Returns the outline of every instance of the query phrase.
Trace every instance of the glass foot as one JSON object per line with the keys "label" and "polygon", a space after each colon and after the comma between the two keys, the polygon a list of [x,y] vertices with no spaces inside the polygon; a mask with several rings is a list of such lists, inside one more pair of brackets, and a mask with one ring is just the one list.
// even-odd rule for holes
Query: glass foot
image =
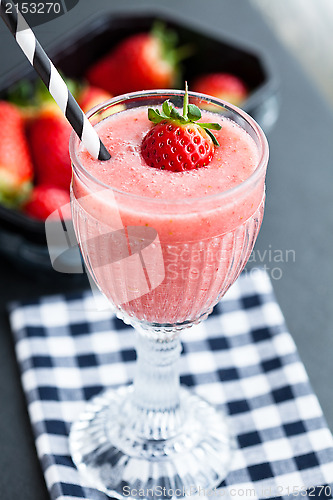
{"label": "glass foot", "polygon": [[[128,498],[174,499],[189,495],[204,494],[203,490],[211,490],[219,485],[230,469],[234,442],[229,432],[225,416],[204,400],[188,389],[182,387],[180,393],[180,407],[172,417],[168,416],[167,431],[169,437],[163,438],[163,412],[147,411],[144,420],[132,401],[133,388],[129,386],[114,390],[108,390],[92,399],[78,421],[73,424],[70,434],[70,450],[74,462],[91,486],[119,499]],[[154,436],[153,428],[157,429]],[[170,424],[173,418],[174,425]],[[172,426],[175,430],[172,434]]]}

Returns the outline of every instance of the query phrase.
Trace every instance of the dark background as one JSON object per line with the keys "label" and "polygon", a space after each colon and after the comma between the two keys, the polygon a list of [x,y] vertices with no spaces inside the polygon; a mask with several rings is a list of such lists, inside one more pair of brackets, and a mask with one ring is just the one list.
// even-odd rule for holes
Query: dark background
{"label": "dark background", "polygon": [[[268,136],[271,154],[267,179],[267,201],[265,217],[254,255],[258,258],[266,253],[263,263],[272,273],[272,268],[279,267],[282,273],[281,279],[272,279],[277,298],[329,425],[333,430],[333,365],[332,361],[333,345],[332,289],[333,277],[332,255],[333,231],[332,191],[333,181],[333,115],[322,97],[308,80],[296,61],[281,46],[259,15],[246,0],[239,2],[231,0],[121,0],[80,0],[77,6],[61,18],[35,28],[35,32],[44,48],[51,50],[68,30],[100,11],[125,12],[160,10],[173,15],[177,13],[180,22],[184,20],[195,28],[218,37],[224,35],[264,48],[274,64],[280,79],[280,113],[278,121]],[[0,262],[0,494],[1,500],[20,498],[27,500],[45,500],[49,498],[36,455],[33,438],[22,391],[5,306],[10,300],[67,290],[76,286],[53,280],[26,276],[4,260]],[[0,26],[0,78],[20,65],[30,65],[1,21]],[[282,251],[285,262],[270,262],[269,251]],[[287,263],[285,255],[288,250],[292,252]],[[272,278],[280,276],[281,272],[274,272]],[[261,264],[252,262],[252,267]]]}

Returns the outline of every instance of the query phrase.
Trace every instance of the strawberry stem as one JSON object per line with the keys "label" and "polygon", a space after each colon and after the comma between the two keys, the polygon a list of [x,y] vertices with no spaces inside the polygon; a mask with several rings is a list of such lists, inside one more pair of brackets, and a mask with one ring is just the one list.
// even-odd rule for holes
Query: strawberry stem
{"label": "strawberry stem", "polygon": [[185,93],[183,103],[183,116],[187,121],[188,117],[188,85],[186,80],[185,82]]}

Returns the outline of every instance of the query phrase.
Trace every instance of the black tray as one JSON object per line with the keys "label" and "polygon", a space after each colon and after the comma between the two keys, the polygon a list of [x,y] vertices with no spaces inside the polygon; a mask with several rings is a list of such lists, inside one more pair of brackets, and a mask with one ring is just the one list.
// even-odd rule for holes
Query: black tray
{"label": "black tray", "polygon": [[[250,91],[249,97],[241,107],[255,118],[266,132],[273,125],[278,113],[277,98],[278,80],[270,62],[263,52],[256,48],[251,49],[237,42],[221,37],[217,38],[174,20],[170,17],[157,13],[146,15],[107,15],[99,16],[78,28],[57,42],[56,48],[48,50],[49,55],[57,67],[67,76],[73,78],[82,78],[89,66],[109,50],[115,44],[127,36],[142,31],[147,31],[157,19],[161,20],[169,27],[174,29],[178,33],[180,45],[190,43],[194,46],[193,55],[183,62],[183,80],[189,82],[198,75],[208,72],[230,72],[242,78]],[[0,251],[25,268],[25,263],[44,270],[52,270],[47,250],[44,223],[32,219],[17,211],[0,206],[0,236],[2,241]],[[23,78],[34,80],[36,76],[34,70],[24,65],[24,71],[19,67],[0,81],[0,96],[5,97],[7,88]]]}

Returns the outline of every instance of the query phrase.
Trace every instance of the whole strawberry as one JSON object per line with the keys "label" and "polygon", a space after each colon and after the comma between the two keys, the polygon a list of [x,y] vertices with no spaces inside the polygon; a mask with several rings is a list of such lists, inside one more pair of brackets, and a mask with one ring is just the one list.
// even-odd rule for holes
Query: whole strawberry
{"label": "whole strawberry", "polygon": [[24,120],[18,108],[12,104],[4,101],[0,101],[0,202],[5,205],[11,207],[17,207],[26,197],[30,191],[33,174],[33,168],[24,128]]}
{"label": "whole strawberry", "polygon": [[71,217],[70,206],[70,197],[68,191],[57,187],[44,185],[40,185],[35,187],[32,192],[31,197],[24,207],[24,213],[39,220],[45,220],[55,212],[54,218],[58,216],[58,211],[60,208],[63,219],[68,219]]}
{"label": "whole strawberry", "polygon": [[32,120],[29,126],[28,134],[31,152],[35,170],[35,175],[37,184],[48,184],[69,190],[72,172],[68,147],[71,131],[71,127],[58,108],[54,105],[48,105],[41,109],[40,113]]}
{"label": "whole strawberry", "polygon": [[90,84],[104,89],[113,95],[117,95],[134,91],[161,88],[171,88],[175,86],[179,73],[179,60],[185,58],[188,52],[188,47],[175,48],[176,40],[173,32],[168,31],[159,25],[149,33],[141,33],[133,35],[120,42],[112,51],[90,68],[87,74],[87,78]]}
{"label": "whole strawberry", "polygon": [[193,91],[213,96],[238,106],[241,105],[248,95],[248,91],[243,81],[235,75],[228,73],[210,73],[199,77],[193,82],[192,87]]}
{"label": "whole strawberry", "polygon": [[178,172],[199,168],[207,166],[213,157],[215,147],[220,145],[210,129],[217,130],[221,129],[221,125],[214,123],[209,123],[197,122],[201,117],[201,113],[198,107],[192,104],[188,104],[188,94],[186,89],[183,108],[183,115],[173,106],[169,100],[165,101],[162,106],[162,110],[149,108],[148,111],[148,117],[155,124],[145,136],[142,142],[141,149],[141,153],[147,164],[152,167]]}

